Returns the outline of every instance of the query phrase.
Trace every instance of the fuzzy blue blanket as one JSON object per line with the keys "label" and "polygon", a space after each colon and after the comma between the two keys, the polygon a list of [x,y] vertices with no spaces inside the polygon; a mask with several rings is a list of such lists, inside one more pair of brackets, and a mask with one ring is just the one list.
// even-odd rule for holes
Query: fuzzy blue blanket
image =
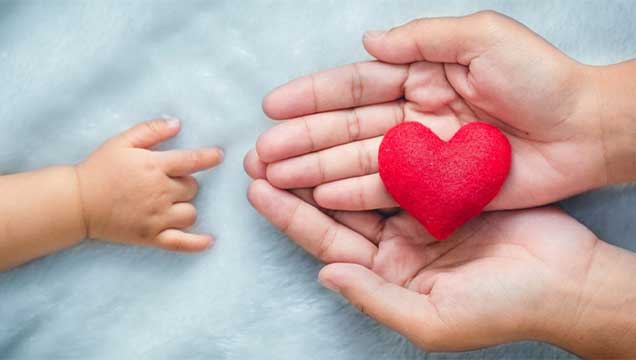
{"label": "fuzzy blue blanket", "polygon": [[[461,354],[424,354],[397,335],[361,315],[319,285],[315,278],[320,265],[273,229],[249,205],[244,195],[248,180],[242,169],[242,157],[261,131],[272,125],[261,112],[260,99],[271,88],[301,74],[367,58],[359,41],[365,29],[389,27],[416,17],[463,14],[490,7],[517,18],[580,61],[598,64],[614,62],[636,56],[636,6],[633,1],[426,1],[291,1],[83,1],[0,1],[0,158],[0,171],[7,173],[81,160],[105,139],[136,122],[159,115],[174,115],[183,119],[183,132],[166,146],[193,147],[216,144],[226,148],[226,163],[216,170],[199,176],[203,190],[196,201],[200,211],[198,228],[218,236],[215,249],[198,255],[177,255],[156,250],[91,241],[0,275],[0,359],[377,359],[568,358],[573,356],[544,343],[517,343]],[[633,248],[636,231],[636,188],[623,187],[594,192],[566,201],[563,206],[607,241]]]}

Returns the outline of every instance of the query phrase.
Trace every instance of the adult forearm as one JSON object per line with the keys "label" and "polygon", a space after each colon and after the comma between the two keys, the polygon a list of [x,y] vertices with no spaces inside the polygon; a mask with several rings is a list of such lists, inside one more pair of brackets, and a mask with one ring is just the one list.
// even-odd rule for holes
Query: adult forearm
{"label": "adult forearm", "polygon": [[596,99],[598,106],[598,117],[600,121],[599,129],[603,146],[607,177],[607,182],[611,184],[632,181],[636,180],[636,60],[597,68],[595,74],[597,85]]}
{"label": "adult forearm", "polygon": [[85,228],[76,174],[73,167],[53,167],[31,172],[17,174],[0,177],[0,193],[2,197],[0,204],[0,270],[5,270],[33,259],[76,244],[85,237]]}

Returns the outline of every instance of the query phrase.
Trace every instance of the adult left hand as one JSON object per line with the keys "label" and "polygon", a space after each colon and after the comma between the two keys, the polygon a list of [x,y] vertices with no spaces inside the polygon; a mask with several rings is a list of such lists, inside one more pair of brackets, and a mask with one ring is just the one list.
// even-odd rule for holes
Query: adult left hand
{"label": "adult left hand", "polygon": [[[582,225],[556,208],[551,208],[485,213],[464,226],[445,241],[435,241],[418,222],[404,211],[388,218],[371,211],[325,211],[316,206],[309,189],[289,191],[277,189],[262,178],[251,183],[248,196],[253,206],[266,218],[291,239],[326,264],[318,276],[323,285],[339,293],[364,313],[404,335],[418,345],[429,351],[450,351],[471,349],[525,339],[532,339],[550,342],[586,356],[624,355],[631,347],[625,337],[613,338],[614,322],[597,314],[623,301],[622,289],[632,289],[630,276],[636,264],[633,254],[604,243]],[[262,177],[263,167],[249,158],[245,165],[254,178]],[[603,352],[607,349],[615,349],[617,353]]]}

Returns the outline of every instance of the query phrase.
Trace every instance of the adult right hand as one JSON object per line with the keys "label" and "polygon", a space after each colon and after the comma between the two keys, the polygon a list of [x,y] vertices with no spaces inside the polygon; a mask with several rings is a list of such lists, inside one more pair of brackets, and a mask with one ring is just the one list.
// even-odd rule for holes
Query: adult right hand
{"label": "adult right hand", "polygon": [[284,189],[314,187],[316,202],[327,209],[360,210],[392,207],[397,205],[384,187],[378,174],[377,153],[383,134],[396,123],[408,120],[424,123],[441,137],[447,139],[463,124],[477,120],[494,124],[506,134],[512,146],[513,158],[511,172],[499,195],[488,205],[487,210],[521,208],[541,205],[606,184],[636,179],[636,109],[629,111],[636,93],[636,66],[628,63],[602,68],[579,65],[536,34],[514,20],[493,12],[483,12],[463,17],[419,19],[385,32],[369,32],[364,38],[365,48],[381,62],[365,62],[325,71],[294,80],[270,93],[264,100],[263,109],[273,119],[289,119],[264,133],[256,144],[258,159],[267,164],[266,177],[274,186]]}

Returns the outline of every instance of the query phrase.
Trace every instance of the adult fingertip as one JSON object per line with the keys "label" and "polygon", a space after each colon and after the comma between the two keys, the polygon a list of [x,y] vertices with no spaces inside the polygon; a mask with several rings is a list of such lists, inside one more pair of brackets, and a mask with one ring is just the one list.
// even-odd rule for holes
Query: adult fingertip
{"label": "adult fingertip", "polygon": [[261,106],[264,113],[266,115],[271,118],[272,118],[274,114],[272,112],[272,100],[271,98],[272,92],[271,92],[264,96],[262,100]]}
{"label": "adult fingertip", "polygon": [[386,34],[386,31],[384,30],[369,30],[365,32],[363,36],[363,40],[369,40],[371,41],[376,40],[382,37]]}
{"label": "adult fingertip", "polygon": [[332,291],[342,294],[342,293],[355,288],[363,287],[368,275],[370,271],[362,265],[350,263],[333,263],[323,267],[319,273],[318,278],[320,283]]}
{"label": "adult fingertip", "polygon": [[362,38],[362,42],[365,49],[369,54],[377,59],[379,59],[380,52],[377,49],[379,45],[385,37],[387,32],[382,30],[370,30],[365,32]]}
{"label": "adult fingertip", "polygon": [[259,201],[262,195],[269,185],[265,180],[261,179],[257,179],[252,181],[248,187],[247,194],[248,201],[256,208],[258,209]]}
{"label": "adult fingertip", "polygon": [[323,267],[320,271],[318,275],[318,280],[320,284],[331,291],[337,293],[341,293],[341,286],[339,282],[338,283],[338,278],[339,264],[333,263],[335,264],[330,264]]}
{"label": "adult fingertip", "polygon": [[343,200],[342,195],[330,189],[332,183],[327,183],[316,186],[313,193],[314,201],[321,207],[327,209],[335,209],[342,210],[338,207],[339,203],[339,200]]}
{"label": "adult fingertip", "polygon": [[268,152],[269,133],[272,129],[269,129],[258,136],[254,149],[257,156],[261,161],[266,162],[272,162],[268,155],[269,151]]}
{"label": "adult fingertip", "polygon": [[280,101],[278,100],[280,92],[284,85],[282,85],[269,92],[263,99],[262,102],[262,109],[265,114],[270,118],[276,120],[281,120],[286,118],[285,109],[280,106]]}
{"label": "adult fingertip", "polygon": [[258,155],[255,149],[252,149],[246,153],[243,162],[243,166],[246,173],[253,179],[264,179],[266,176],[266,169],[267,165],[259,159]]}
{"label": "adult fingertip", "polygon": [[275,162],[277,163],[268,164],[265,170],[265,177],[271,185],[281,189],[287,189],[292,188],[291,184],[287,175],[289,172],[287,164],[280,162]]}
{"label": "adult fingertip", "polygon": [[322,271],[319,275],[318,280],[321,285],[331,291],[339,294],[340,293],[340,289],[326,276],[322,276]]}

